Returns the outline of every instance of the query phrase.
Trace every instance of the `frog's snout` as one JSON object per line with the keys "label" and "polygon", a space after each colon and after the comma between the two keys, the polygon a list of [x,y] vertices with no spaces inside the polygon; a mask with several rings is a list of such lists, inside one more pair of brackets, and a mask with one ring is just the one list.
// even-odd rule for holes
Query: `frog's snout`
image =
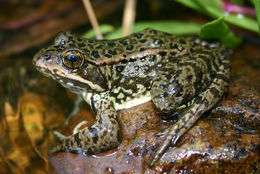
{"label": "frog's snout", "polygon": [[46,49],[43,49],[39,51],[33,58],[32,62],[35,67],[40,71],[42,71],[44,69],[50,69],[48,68],[59,66],[61,63],[60,55],[54,54],[50,54],[46,53]]}
{"label": "frog's snout", "polygon": [[41,51],[40,51],[34,55],[32,62],[34,66],[38,67],[38,62],[43,60],[44,58],[41,53]]}

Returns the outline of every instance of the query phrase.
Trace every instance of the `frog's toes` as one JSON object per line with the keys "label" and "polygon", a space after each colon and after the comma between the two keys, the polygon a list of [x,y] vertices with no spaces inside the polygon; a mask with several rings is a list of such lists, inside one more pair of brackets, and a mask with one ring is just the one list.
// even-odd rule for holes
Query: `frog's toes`
{"label": "frog's toes", "polygon": [[60,152],[62,148],[62,146],[60,145],[57,146],[49,150],[48,153],[49,155],[55,153]]}
{"label": "frog's toes", "polygon": [[155,136],[159,137],[160,136],[167,136],[170,130],[169,130],[167,127],[164,131],[156,133]]}
{"label": "frog's toes", "polygon": [[179,138],[180,137],[174,136],[171,141],[171,146],[175,146]]}

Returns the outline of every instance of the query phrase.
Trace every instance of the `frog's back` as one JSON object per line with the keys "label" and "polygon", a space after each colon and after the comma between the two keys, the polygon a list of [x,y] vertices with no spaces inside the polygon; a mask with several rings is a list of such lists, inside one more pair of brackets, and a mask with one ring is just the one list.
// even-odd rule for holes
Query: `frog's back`
{"label": "frog's back", "polygon": [[116,57],[125,57],[131,54],[139,53],[149,49],[181,49],[181,47],[189,47],[189,43],[185,41],[185,38],[177,37],[168,33],[147,28],[149,29],[144,30],[130,35],[126,37],[114,40],[100,40],[86,39],[82,41],[85,45],[84,50],[88,55],[89,60],[100,62],[103,60],[108,60],[111,58],[116,59]]}

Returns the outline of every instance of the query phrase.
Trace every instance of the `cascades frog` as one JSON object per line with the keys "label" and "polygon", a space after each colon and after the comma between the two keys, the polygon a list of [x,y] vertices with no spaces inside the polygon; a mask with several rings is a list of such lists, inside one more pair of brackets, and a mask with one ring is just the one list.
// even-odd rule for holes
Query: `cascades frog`
{"label": "cascades frog", "polygon": [[120,134],[119,125],[117,119],[117,110],[128,108],[144,103],[151,100],[158,109],[164,112],[179,112],[183,115],[178,121],[163,132],[166,137],[150,162],[150,167],[154,164],[164,152],[170,144],[174,145],[177,141],[187,130],[193,126],[200,116],[214,106],[221,98],[228,87],[230,68],[229,52],[224,47],[219,44],[210,44],[195,37],[179,37],[159,31],[151,29],[146,29],[129,36],[115,40],[104,40],[86,39],[78,37],[71,32],[61,32],[55,39],[54,44],[41,50],[34,56],[33,61],[34,66],[42,73],[47,76],[52,78],[73,92],[81,96],[89,104],[96,115],[96,122],[86,128],[79,130],[80,125],[75,128],[74,134],[67,137],[60,134],[56,133],[63,143],[52,150],[53,152],[64,151],[87,153],[93,154],[102,152],[118,146],[120,142]]}

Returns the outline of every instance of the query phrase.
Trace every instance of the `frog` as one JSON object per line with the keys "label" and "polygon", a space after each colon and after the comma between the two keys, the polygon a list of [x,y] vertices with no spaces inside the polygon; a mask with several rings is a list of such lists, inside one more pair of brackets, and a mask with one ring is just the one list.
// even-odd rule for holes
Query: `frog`
{"label": "frog", "polygon": [[179,113],[181,116],[177,122],[172,124],[163,131],[157,134],[164,135],[164,140],[151,158],[148,165],[152,167],[167,150],[169,146],[174,146],[177,142],[197,121],[203,114],[214,106],[222,99],[228,88],[230,72],[230,61],[229,57],[230,53],[222,44],[205,41],[196,36],[177,36],[158,30],[149,28],[132,34],[128,36],[112,40],[100,40],[83,38],[70,31],[65,31],[58,34],[54,40],[53,44],[40,50],[33,58],[33,64],[39,72],[46,76],[51,78],[81,97],[90,105],[96,117],[96,121],[82,129],[79,128],[87,122],[81,123],[75,127],[73,134],[69,136],[65,136],[57,132],[55,134],[62,143],[51,150],[53,153],[63,151],[75,153],[90,154],[97,154],[115,148],[120,145],[121,139],[119,121],[117,117],[117,111],[130,108],[151,101],[157,110],[167,113]]}

